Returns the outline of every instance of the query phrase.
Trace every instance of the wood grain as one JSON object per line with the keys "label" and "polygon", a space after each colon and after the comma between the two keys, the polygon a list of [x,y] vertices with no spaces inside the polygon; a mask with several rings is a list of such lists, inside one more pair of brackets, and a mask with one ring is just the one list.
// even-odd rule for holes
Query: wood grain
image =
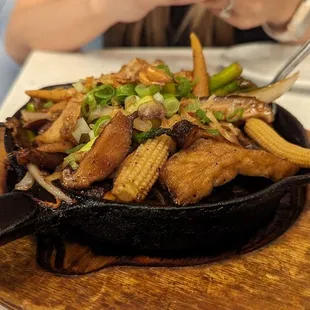
{"label": "wood grain", "polygon": [[[275,309],[310,309],[310,198],[303,213],[292,228],[272,244],[251,253],[216,263],[193,267],[172,268],[120,267],[108,268],[95,273],[77,277],[70,277],[58,276],[47,272],[36,264],[35,242],[30,238],[25,238],[0,248],[0,303],[10,309],[135,309],[174,309]],[[79,252],[79,256],[83,258],[84,252]]]}

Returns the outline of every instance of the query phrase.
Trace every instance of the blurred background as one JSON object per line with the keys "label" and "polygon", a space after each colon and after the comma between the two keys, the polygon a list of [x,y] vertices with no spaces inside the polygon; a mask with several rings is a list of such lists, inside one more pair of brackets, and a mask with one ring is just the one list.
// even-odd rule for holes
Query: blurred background
{"label": "blurred background", "polygon": [[[15,0],[0,0],[0,107],[13,82],[18,74],[20,70],[21,66],[18,65],[6,54],[4,42],[5,40],[5,33],[6,27],[8,23],[10,15],[15,3]],[[89,50],[98,49],[102,47],[101,39],[97,38],[83,49],[84,51]]]}
{"label": "blurred background", "polygon": [[20,68],[16,63],[12,61],[6,53],[4,45],[5,32],[6,26],[8,22],[10,14],[16,0],[0,0],[0,106],[7,92],[18,73]]}

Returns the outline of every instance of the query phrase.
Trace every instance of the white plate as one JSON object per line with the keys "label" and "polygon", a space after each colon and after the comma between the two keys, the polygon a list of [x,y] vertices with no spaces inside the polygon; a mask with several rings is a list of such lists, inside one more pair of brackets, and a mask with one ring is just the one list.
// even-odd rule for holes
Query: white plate
{"label": "white plate", "polygon": [[[275,75],[282,67],[293,53],[300,47],[298,46],[291,46],[269,43],[254,43],[250,44],[242,44],[228,49],[223,55],[223,66],[226,66],[233,62],[237,61],[243,66],[244,70],[243,74],[248,78],[260,84],[268,84],[273,79]],[[307,57],[297,68],[300,72],[300,77],[295,85],[295,89],[302,89],[310,92],[310,57]]]}

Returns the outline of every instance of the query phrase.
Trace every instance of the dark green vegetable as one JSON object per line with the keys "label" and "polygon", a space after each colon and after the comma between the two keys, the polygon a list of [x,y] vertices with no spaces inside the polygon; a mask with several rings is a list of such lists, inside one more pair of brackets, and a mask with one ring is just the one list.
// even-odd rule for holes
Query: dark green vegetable
{"label": "dark green vegetable", "polygon": [[202,124],[208,124],[210,123],[210,119],[206,116],[206,114],[203,110],[199,109],[195,112],[196,115],[199,119]]}
{"label": "dark green vegetable", "polygon": [[242,68],[239,63],[234,63],[232,64],[210,78],[210,89],[211,93],[212,93],[218,89],[230,83],[238,78],[242,73]]}
{"label": "dark green vegetable", "polygon": [[116,89],[116,91],[115,95],[116,99],[120,101],[124,101],[127,97],[131,96],[136,95],[135,89],[135,85],[133,84],[128,84],[121,86]]}
{"label": "dark green vegetable", "polygon": [[236,122],[240,120],[241,119],[242,119],[244,113],[244,109],[242,108],[236,108],[232,114],[227,116],[226,119],[227,122]]}
{"label": "dark green vegetable", "polygon": [[161,91],[161,87],[157,85],[153,85],[147,86],[142,84],[138,84],[135,88],[135,91],[140,98],[146,97],[147,96],[151,96]]}
{"label": "dark green vegetable", "polygon": [[138,133],[133,135],[133,139],[135,143],[136,142],[140,144],[144,143],[145,141],[149,139],[154,138],[163,134],[165,134],[170,133],[170,129],[164,128],[158,128],[154,129],[151,129],[150,131]]}
{"label": "dark green vegetable", "polygon": [[36,135],[33,131],[29,130],[27,130],[25,131],[28,141],[31,143],[35,140],[36,136]]}
{"label": "dark green vegetable", "polygon": [[36,108],[34,104],[34,103],[31,102],[26,105],[26,110],[29,112],[36,112]]}
{"label": "dark green vegetable", "polygon": [[213,113],[215,117],[218,121],[223,121],[225,117],[224,116],[223,112],[219,111],[213,111]]}

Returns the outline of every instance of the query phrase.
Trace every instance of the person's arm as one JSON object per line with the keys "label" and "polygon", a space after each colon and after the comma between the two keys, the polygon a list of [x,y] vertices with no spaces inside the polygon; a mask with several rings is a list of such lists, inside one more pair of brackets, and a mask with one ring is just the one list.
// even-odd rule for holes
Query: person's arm
{"label": "person's arm", "polygon": [[6,47],[9,54],[12,58],[21,63],[32,49],[45,49],[59,51],[68,51],[78,49],[114,24],[115,22],[113,14],[109,14],[108,0],[18,0],[10,21],[7,32],[6,43]]}

